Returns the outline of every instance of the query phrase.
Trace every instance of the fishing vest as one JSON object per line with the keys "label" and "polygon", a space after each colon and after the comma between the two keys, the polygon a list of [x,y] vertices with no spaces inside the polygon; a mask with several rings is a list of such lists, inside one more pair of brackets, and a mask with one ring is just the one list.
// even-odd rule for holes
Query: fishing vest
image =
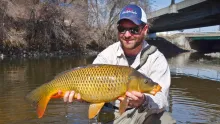
{"label": "fishing vest", "polygon": [[157,47],[152,45],[148,45],[148,46],[144,48],[141,52],[140,57],[140,63],[135,69],[137,70],[141,68],[146,62],[149,56],[150,55],[154,53],[157,49]]}

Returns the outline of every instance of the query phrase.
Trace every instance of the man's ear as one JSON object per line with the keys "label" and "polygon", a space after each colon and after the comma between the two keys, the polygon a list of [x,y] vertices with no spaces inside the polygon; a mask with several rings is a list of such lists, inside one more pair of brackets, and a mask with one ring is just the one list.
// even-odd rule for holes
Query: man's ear
{"label": "man's ear", "polygon": [[146,24],[143,29],[145,35],[149,34],[148,33],[149,26]]}

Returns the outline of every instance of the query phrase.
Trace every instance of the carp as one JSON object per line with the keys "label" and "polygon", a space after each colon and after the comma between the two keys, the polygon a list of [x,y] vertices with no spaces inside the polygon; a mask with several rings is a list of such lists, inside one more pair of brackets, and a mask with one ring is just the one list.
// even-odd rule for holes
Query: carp
{"label": "carp", "polygon": [[[75,94],[74,98],[76,98],[78,93],[81,95],[81,99],[85,101],[90,103],[88,114],[88,119],[94,118],[99,112],[105,103],[107,103],[116,100],[120,97],[124,97],[126,101],[126,95],[125,96],[126,91],[136,91],[150,94],[154,95],[161,90],[161,86],[145,76],[136,70],[130,67],[126,66],[115,65],[99,64],[92,64],[87,66],[75,68],[67,71],[57,76],[51,81],[40,86],[35,89],[28,94],[24,97],[30,102],[35,103],[37,111],[38,117],[39,119],[43,116],[46,109],[47,105],[51,98],[63,98],[66,91],[74,90]],[[124,112],[126,108],[126,102],[122,101],[119,108],[120,113]],[[62,94],[60,95],[57,94],[58,90],[62,90]]]}

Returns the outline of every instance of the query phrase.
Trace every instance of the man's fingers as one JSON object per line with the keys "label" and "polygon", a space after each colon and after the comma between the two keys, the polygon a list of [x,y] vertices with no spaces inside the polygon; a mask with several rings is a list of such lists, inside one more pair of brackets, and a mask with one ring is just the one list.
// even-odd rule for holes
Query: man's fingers
{"label": "man's fingers", "polygon": [[67,102],[69,98],[70,91],[67,91],[64,96],[63,98],[64,102]]}
{"label": "man's fingers", "polygon": [[119,97],[118,99],[119,101],[123,101],[124,99],[124,97]]}
{"label": "man's fingers", "polygon": [[[77,100],[81,102],[83,101],[81,98],[81,96],[78,92],[75,96],[75,91],[66,91],[63,98],[64,102],[73,102],[75,97],[76,99]],[[58,95],[60,92],[63,93],[61,92],[63,91],[58,91]]]}
{"label": "man's fingers", "polygon": [[143,97],[143,93],[135,91],[130,92],[135,96],[140,98]]}
{"label": "man's fingers", "polygon": [[60,90],[58,90],[58,95],[61,95],[62,93],[62,91]]}
{"label": "man's fingers", "polygon": [[135,91],[131,91],[133,92],[126,92],[126,95],[130,98],[129,103],[128,105],[132,107],[137,107],[141,105],[143,103],[144,99],[145,98],[143,93]]}
{"label": "man's fingers", "polygon": [[68,102],[73,102],[74,94],[75,96],[75,91],[71,91],[69,95],[69,96],[68,100],[69,98]]}
{"label": "man's fingers", "polygon": [[81,96],[78,92],[76,96],[78,97],[76,97],[78,101],[83,101],[81,100]]}
{"label": "man's fingers", "polygon": [[135,94],[133,94],[130,92],[126,92],[126,95],[133,100],[138,100],[138,97],[135,96]]}

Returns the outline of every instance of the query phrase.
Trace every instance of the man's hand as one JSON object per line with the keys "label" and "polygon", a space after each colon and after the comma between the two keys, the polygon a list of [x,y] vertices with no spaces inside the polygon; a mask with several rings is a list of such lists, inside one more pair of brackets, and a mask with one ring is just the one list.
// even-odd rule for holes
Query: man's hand
{"label": "man's hand", "polygon": [[[126,92],[126,96],[128,97],[129,101],[128,102],[128,106],[133,107],[131,108],[136,108],[143,104],[146,99],[145,100],[145,95],[143,93],[135,91],[131,91],[133,92]],[[121,102],[124,98],[121,97],[118,98]]]}
{"label": "man's hand", "polygon": [[[64,95],[63,100],[65,102],[70,102],[70,103],[74,101],[75,100],[82,102],[81,96],[78,92],[78,94],[75,94],[75,91],[66,91]],[[61,95],[62,93],[62,92],[60,89],[58,92],[58,95]]]}

